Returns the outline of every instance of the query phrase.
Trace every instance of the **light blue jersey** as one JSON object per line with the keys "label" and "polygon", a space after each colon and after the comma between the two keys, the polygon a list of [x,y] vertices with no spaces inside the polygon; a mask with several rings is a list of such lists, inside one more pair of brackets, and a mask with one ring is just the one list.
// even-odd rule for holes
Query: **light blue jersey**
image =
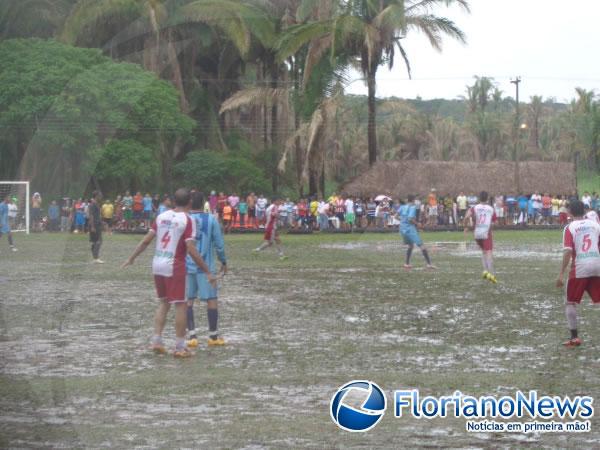
{"label": "light blue jersey", "polygon": [[143,210],[149,212],[153,210],[152,199],[152,197],[148,197],[148,196],[143,198]]}
{"label": "light blue jersey", "polygon": [[[196,248],[213,274],[216,274],[216,264],[215,255],[222,264],[226,264],[226,259],[224,245],[224,241],[220,226],[214,216],[210,214],[202,212],[193,212],[189,215],[196,223]],[[189,255],[186,258],[186,268],[188,274],[194,274],[199,272],[198,267]]]}
{"label": "light blue jersey", "polygon": [[415,224],[411,221],[416,220],[416,214],[417,210],[415,204],[404,204],[398,209],[398,213],[400,217],[400,232],[411,229],[416,229]]}
{"label": "light blue jersey", "polygon": [[0,202],[0,233],[1,233],[5,234],[10,232],[10,226],[8,214],[8,205],[7,203],[3,201],[4,202]]}

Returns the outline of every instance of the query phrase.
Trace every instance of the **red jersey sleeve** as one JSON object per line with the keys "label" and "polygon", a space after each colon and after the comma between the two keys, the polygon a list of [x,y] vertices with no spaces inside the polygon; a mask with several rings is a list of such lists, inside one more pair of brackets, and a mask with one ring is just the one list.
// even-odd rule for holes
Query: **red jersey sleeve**
{"label": "red jersey sleeve", "polygon": [[182,237],[184,241],[191,240],[195,240],[196,238],[196,233],[195,220],[191,219],[188,215],[187,218],[186,228],[185,229]]}
{"label": "red jersey sleeve", "polygon": [[569,249],[574,250],[574,242],[572,234],[570,231],[569,227],[565,227],[565,228],[563,236],[563,248],[565,249]]}

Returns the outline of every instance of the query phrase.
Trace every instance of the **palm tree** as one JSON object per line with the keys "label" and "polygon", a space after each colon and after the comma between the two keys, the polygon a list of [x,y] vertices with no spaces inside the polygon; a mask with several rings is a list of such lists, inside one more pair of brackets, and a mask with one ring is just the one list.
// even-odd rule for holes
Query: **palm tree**
{"label": "palm tree", "polygon": [[[318,39],[321,44],[319,50],[322,54],[324,46],[329,48],[332,56],[345,53],[355,58],[368,87],[368,143],[369,165],[373,164],[377,161],[376,113],[376,76],[378,68],[386,62],[391,70],[397,51],[401,54],[410,76],[410,66],[407,54],[400,41],[411,31],[419,31],[425,34],[433,48],[441,50],[442,40],[445,35],[465,43],[464,33],[450,20],[431,13],[439,5],[449,6],[455,4],[469,12],[468,0],[347,0],[337,2],[332,19],[305,24],[290,28],[279,42],[279,57],[284,59],[294,54],[307,44]],[[304,77],[309,77],[311,73],[305,73]]]}
{"label": "palm tree", "polygon": [[53,37],[58,29],[60,29],[65,18],[77,0],[0,0],[0,39],[13,38],[17,38],[21,37],[26,38],[34,37],[45,38]]}

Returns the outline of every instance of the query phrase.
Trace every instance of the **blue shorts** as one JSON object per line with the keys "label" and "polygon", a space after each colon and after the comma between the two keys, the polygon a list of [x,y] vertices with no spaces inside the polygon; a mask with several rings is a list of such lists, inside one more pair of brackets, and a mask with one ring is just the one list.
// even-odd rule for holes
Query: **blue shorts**
{"label": "blue shorts", "polygon": [[401,230],[401,235],[403,236],[404,242],[405,244],[409,245],[413,244],[419,246],[423,245],[423,243],[419,234],[416,228],[409,228],[407,229]]}
{"label": "blue shorts", "polygon": [[204,272],[187,274],[186,279],[186,299],[191,300],[197,298],[204,301],[211,299],[216,299],[218,296],[218,289],[212,286],[208,281]]}

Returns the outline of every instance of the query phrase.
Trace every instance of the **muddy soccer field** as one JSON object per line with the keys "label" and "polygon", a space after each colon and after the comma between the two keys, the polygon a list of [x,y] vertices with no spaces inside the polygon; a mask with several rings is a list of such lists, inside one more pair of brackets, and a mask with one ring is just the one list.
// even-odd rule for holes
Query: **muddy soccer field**
{"label": "muddy soccer field", "polygon": [[[155,356],[148,349],[155,300],[150,269],[151,250],[140,257],[134,266],[122,271],[119,267],[137,243],[139,236],[105,236],[102,266],[91,264],[86,236],[42,235],[15,235],[19,253],[9,254],[5,240],[0,242],[0,281],[1,313],[0,447],[231,448],[342,448],[353,447],[404,448],[495,447],[594,447],[600,439],[600,430],[593,419],[590,433],[558,434],[466,433],[464,419],[395,419],[391,408],[377,427],[365,434],[353,434],[338,430],[329,417],[329,402],[338,387],[353,379],[373,380],[385,389],[389,400],[393,389],[418,388],[422,394],[448,395],[457,390],[473,395],[513,395],[516,389],[552,395],[590,395],[599,399],[600,314],[585,301],[581,312],[580,331],[584,346],[566,350],[559,345],[568,337],[561,292],[553,286],[561,259],[560,231],[496,232],[498,285],[482,281],[479,251],[459,233],[424,233],[438,271],[427,272],[420,252],[413,254],[413,272],[403,271],[404,249],[397,234],[282,236],[289,259],[281,262],[272,250],[255,257],[250,252],[261,240],[259,235],[226,237],[230,270],[221,289],[221,331],[228,344],[222,348],[207,348],[203,340],[193,359],[175,360],[171,355]],[[204,304],[196,305],[196,320],[199,327],[207,326]],[[172,312],[166,330],[167,344],[174,344]]]}

